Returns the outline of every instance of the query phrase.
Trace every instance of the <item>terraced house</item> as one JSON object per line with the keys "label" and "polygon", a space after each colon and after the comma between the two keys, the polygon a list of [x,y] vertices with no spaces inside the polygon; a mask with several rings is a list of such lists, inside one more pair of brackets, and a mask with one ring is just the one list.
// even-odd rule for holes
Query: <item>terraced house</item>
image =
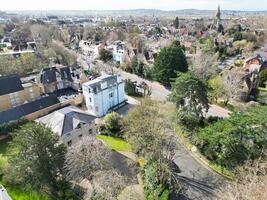
{"label": "terraced house", "polygon": [[39,98],[40,98],[40,92],[41,94],[40,88],[37,83],[32,82],[22,83],[20,79],[17,75],[8,75],[10,76],[6,76],[0,77],[0,112],[3,111],[19,106],[25,103],[33,101]]}

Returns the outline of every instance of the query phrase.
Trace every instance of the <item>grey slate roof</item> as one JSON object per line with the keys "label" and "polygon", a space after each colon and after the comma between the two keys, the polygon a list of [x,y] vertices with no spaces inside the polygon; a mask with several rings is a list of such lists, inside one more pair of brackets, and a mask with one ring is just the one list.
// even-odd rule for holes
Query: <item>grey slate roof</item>
{"label": "grey slate roof", "polygon": [[17,75],[10,75],[8,76],[0,77],[0,96],[16,92],[20,91],[24,89],[22,85],[22,83],[20,79]]}
{"label": "grey slate roof", "polygon": [[101,83],[106,82],[107,82],[107,87],[111,87],[112,86],[116,83],[117,83],[117,77],[115,74],[114,76],[110,75],[104,75],[106,76],[102,76],[95,79],[86,83],[83,84],[87,86],[88,87],[93,88],[94,92],[98,92],[102,90],[101,87]]}
{"label": "grey slate roof", "polygon": [[64,80],[73,81],[72,77],[71,76],[70,68],[68,67],[62,67],[64,68],[60,68],[61,79]]}
{"label": "grey slate roof", "polygon": [[69,106],[56,111],[38,119],[36,121],[46,125],[52,129],[54,133],[55,132],[62,136],[65,134],[69,133],[76,129],[80,128],[80,125],[89,124],[94,121],[96,117],[89,115],[83,111],[73,106]]}
{"label": "grey slate roof", "polygon": [[60,67],[59,69],[56,67],[52,67],[50,68],[44,68],[39,74],[39,78],[41,83],[44,84],[48,84],[53,83],[58,81],[57,77],[60,77],[61,80],[64,80],[73,81],[70,69],[69,67]]}
{"label": "grey slate roof", "polygon": [[49,84],[57,81],[56,77],[56,73],[57,71],[55,67],[51,67],[53,68],[47,68],[43,69],[40,73],[40,82],[44,84]]}
{"label": "grey slate roof", "polygon": [[27,103],[8,110],[1,112],[0,113],[0,124],[6,123],[17,120],[27,115],[43,109],[51,106],[55,104],[59,103],[59,101],[56,96],[52,95],[45,97],[38,100]]}

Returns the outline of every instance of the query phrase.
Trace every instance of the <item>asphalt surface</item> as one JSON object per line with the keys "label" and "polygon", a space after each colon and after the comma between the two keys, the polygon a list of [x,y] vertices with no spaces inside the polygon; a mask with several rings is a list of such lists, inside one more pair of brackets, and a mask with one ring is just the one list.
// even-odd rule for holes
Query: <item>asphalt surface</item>
{"label": "asphalt surface", "polygon": [[181,172],[178,177],[183,187],[182,193],[178,197],[174,195],[172,196],[171,200],[178,199],[207,200],[211,200],[216,199],[216,189],[224,182],[223,178],[205,166],[204,166],[192,157],[191,153],[185,148],[181,144],[177,150],[174,159],[175,164],[178,166]]}
{"label": "asphalt surface", "polygon": [[[216,199],[215,195],[217,186],[222,184],[223,178],[196,160],[186,148],[181,144],[177,150],[174,159],[174,163],[178,166],[180,170],[179,177],[180,181],[184,188],[182,192],[179,196],[172,195],[171,200],[182,200],[186,199],[199,200],[211,200]],[[123,79],[130,79],[139,83],[143,81],[147,83],[152,89],[152,93],[151,97],[156,100],[163,101],[167,101],[167,97],[170,93],[170,90],[157,82],[149,81],[137,76],[138,75],[131,74],[116,68],[107,67],[106,65],[99,61],[94,64],[86,57],[83,56],[79,58],[81,65],[87,68],[89,63],[90,67],[100,71],[103,74],[108,74],[112,73],[121,75]],[[224,118],[229,116],[230,112],[218,106],[214,105],[210,105],[210,108],[206,115],[207,116],[215,116],[219,117]],[[126,114],[127,112],[135,103],[131,104],[131,102],[128,106],[119,110],[119,113]]]}

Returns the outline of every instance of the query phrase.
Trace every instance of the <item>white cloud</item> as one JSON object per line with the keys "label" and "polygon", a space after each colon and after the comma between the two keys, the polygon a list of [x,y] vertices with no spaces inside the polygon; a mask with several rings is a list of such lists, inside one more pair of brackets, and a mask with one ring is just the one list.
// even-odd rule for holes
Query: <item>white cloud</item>
{"label": "white cloud", "polygon": [[7,10],[103,10],[126,9],[133,9],[144,8],[168,10],[186,9],[190,8],[201,9],[215,9],[219,3],[223,9],[246,10],[267,10],[267,0],[261,0],[261,2],[255,2],[255,0],[0,0],[3,1],[0,9]]}

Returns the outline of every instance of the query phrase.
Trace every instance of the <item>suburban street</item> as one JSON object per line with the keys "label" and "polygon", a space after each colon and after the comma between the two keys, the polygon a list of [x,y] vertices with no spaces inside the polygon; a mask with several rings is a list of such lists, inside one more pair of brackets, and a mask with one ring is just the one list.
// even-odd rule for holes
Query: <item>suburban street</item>
{"label": "suburban street", "polygon": [[[172,198],[173,200],[180,199],[195,199],[208,200],[215,199],[214,195],[214,191],[219,183],[220,184],[223,178],[206,166],[205,166],[194,158],[191,153],[185,148],[181,142],[179,142],[179,146],[174,157],[174,163],[180,168],[179,178],[185,189],[184,188],[183,194],[178,197],[174,196]],[[134,74],[128,73],[120,69],[113,67],[108,67],[108,65],[98,61],[94,64],[95,63],[90,62],[90,58],[86,58],[85,56],[81,56],[77,59],[85,69],[92,68],[101,72],[101,74],[117,74],[121,75],[124,80],[129,79],[138,83],[144,82],[148,84],[152,89],[152,93],[151,97],[156,100],[163,101],[167,101],[167,97],[170,93],[170,89],[163,86],[157,82],[144,79]],[[207,113],[206,112],[206,117],[215,116],[223,118],[229,116],[229,111],[216,105],[211,105]],[[129,100],[129,104],[119,109],[118,112],[123,115],[126,114],[129,109],[133,107],[136,102],[131,97],[127,97]],[[90,66],[87,64],[90,63]]]}
{"label": "suburban street", "polygon": [[[142,78],[134,74],[128,73],[120,69],[114,67],[110,67],[106,64],[100,61],[98,61],[94,64],[91,60],[91,59],[79,54],[78,59],[78,61],[83,67],[85,69],[91,68],[99,71],[103,74],[111,74],[111,73],[115,74],[119,74],[124,80],[129,79],[138,83],[145,82],[148,86],[152,88],[152,92],[151,97],[156,100],[163,101],[167,101],[167,98],[170,93],[170,89],[165,87],[159,83],[154,81],[150,81]],[[210,105],[210,107],[207,113],[206,114],[207,117],[211,116],[222,117],[220,118],[228,117],[230,113],[230,111],[216,105]]]}
{"label": "suburban street", "polygon": [[181,173],[179,173],[179,178],[184,188],[183,195],[178,198],[174,197],[171,199],[195,199],[208,200],[215,199],[215,191],[218,185],[222,184],[223,178],[201,163],[194,158],[188,150],[184,147],[182,143],[179,142],[179,147],[176,152],[174,159],[175,164],[180,168]]}

